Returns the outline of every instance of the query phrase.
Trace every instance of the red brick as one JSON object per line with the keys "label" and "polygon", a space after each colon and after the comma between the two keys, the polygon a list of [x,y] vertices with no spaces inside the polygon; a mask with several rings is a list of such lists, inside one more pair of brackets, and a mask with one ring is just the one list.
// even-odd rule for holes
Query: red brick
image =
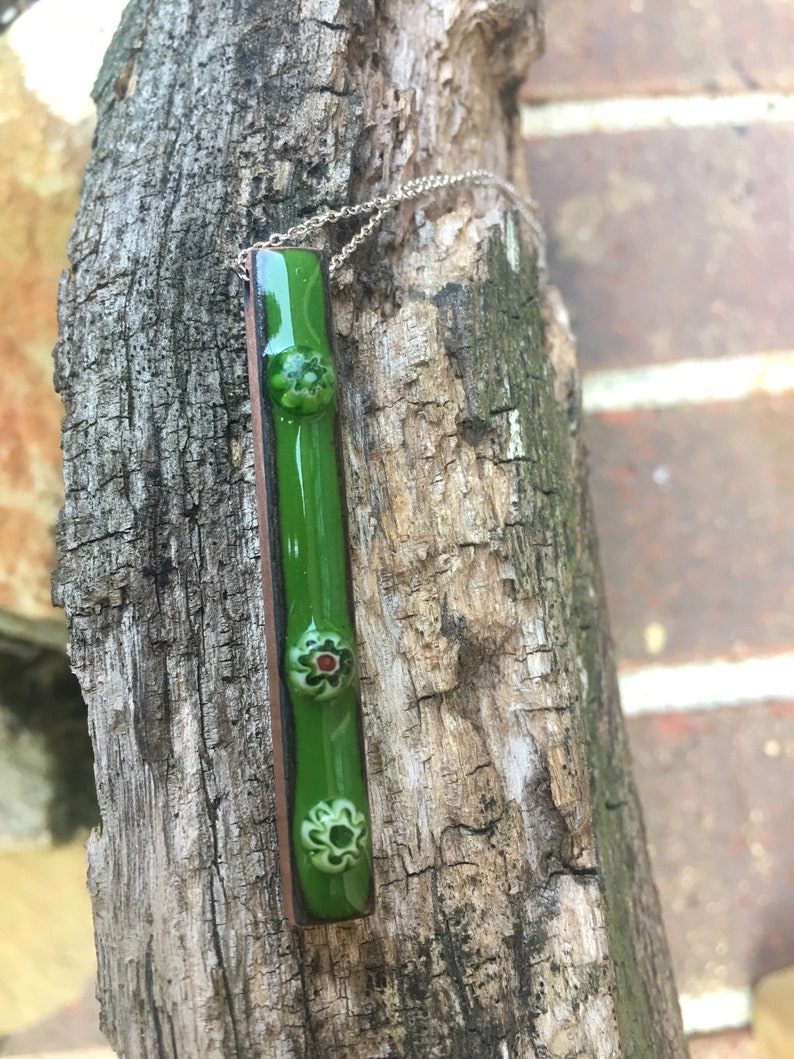
{"label": "red brick", "polygon": [[693,1038],[689,1041],[690,1053],[690,1059],[763,1059],[749,1031],[745,1030],[735,1030]]}
{"label": "red brick", "polygon": [[582,367],[603,367],[790,347],[794,342],[794,298],[790,295],[794,258],[788,220],[794,213],[794,127],[753,125],[742,128],[660,130],[615,134],[590,134],[531,141],[526,145],[529,174],[547,226],[552,277],[562,291],[578,334]]}
{"label": "red brick", "polygon": [[794,962],[794,836],[790,827],[794,805],[791,778],[794,761],[794,702],[748,706],[683,715],[634,718],[629,721],[629,734],[656,879],[660,891],[679,992],[692,995],[753,984],[761,975]]}
{"label": "red brick", "polygon": [[99,1027],[99,1005],[94,995],[95,989],[92,985],[80,998],[33,1026],[5,1038],[0,1049],[0,1055],[17,1055],[46,1054],[50,1056],[62,1051],[69,1053],[63,1059],[68,1059],[79,1049],[81,1055],[85,1049],[95,1050],[108,1044]]}
{"label": "red brick", "polygon": [[667,642],[656,658],[663,661],[681,661],[717,655],[737,656],[790,649],[794,641],[794,395],[775,398],[754,397],[733,403],[587,417],[585,432],[591,463],[591,485],[613,629],[620,659],[649,662],[643,631],[653,622],[664,628]]}
{"label": "red brick", "polygon": [[13,52],[7,48],[0,56],[0,92],[3,114],[0,147],[0,360],[3,366],[0,388],[0,608],[33,619],[58,617],[50,602],[50,577],[54,564],[54,526],[62,499],[60,426],[63,410],[52,384],[52,349],[57,338],[56,311],[57,284],[66,261],[66,242],[77,205],[84,166],[90,151],[91,129],[86,125],[72,126],[51,113],[26,87],[22,70]]}
{"label": "red brick", "polygon": [[607,1],[557,0],[546,8],[546,55],[531,68],[524,90],[525,99],[566,99],[620,94],[683,93],[707,91],[790,90],[794,85],[794,65],[791,60],[794,31],[794,4],[759,0],[673,0],[664,4],[643,0],[616,5]]}

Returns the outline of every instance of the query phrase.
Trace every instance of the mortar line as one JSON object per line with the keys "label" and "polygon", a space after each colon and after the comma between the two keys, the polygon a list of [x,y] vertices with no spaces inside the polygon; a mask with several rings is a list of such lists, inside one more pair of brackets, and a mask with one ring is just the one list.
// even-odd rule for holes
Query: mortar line
{"label": "mortar line", "polygon": [[700,94],[655,96],[626,96],[587,100],[539,102],[523,102],[520,106],[521,136],[526,139],[552,138],[593,133],[615,133],[665,129],[740,127],[753,124],[794,123],[794,94],[757,91],[719,95]]}
{"label": "mortar line", "polygon": [[697,359],[683,359],[668,363],[644,365],[615,369],[598,369],[584,372],[582,378],[583,408],[588,413],[605,413],[741,400],[754,395],[776,396],[794,392],[794,350],[772,350],[762,352]]}
{"label": "mortar line", "polygon": [[721,658],[681,664],[655,664],[636,668],[620,667],[619,683],[624,714],[630,717],[671,712],[690,712],[740,706],[765,702],[794,700],[794,651],[772,655],[736,660]]}
{"label": "mortar line", "polygon": [[752,1009],[752,995],[749,987],[738,987],[711,991],[700,994],[682,994],[679,999],[685,1031],[687,1035],[711,1033],[727,1030],[744,1028],[750,1024]]}

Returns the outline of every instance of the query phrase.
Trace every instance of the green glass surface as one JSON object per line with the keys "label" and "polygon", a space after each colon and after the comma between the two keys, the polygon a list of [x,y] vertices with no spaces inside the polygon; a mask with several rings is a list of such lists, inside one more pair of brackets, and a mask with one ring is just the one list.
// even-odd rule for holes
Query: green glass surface
{"label": "green glass surface", "polygon": [[371,831],[360,730],[356,658],[335,425],[336,383],[328,332],[325,275],[319,255],[307,249],[256,251],[252,256],[252,277],[256,312],[261,314],[263,401],[269,416],[276,490],[275,511],[280,557],[277,573],[283,602],[281,660],[282,683],[289,697],[292,760],[287,762],[293,863],[307,917],[321,921],[349,918],[368,912],[372,894]]}

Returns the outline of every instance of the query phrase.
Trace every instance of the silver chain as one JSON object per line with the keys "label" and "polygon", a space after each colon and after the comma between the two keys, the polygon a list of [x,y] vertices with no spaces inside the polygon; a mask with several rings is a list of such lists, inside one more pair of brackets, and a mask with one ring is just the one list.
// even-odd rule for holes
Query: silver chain
{"label": "silver chain", "polygon": [[333,277],[344,263],[374,232],[387,214],[404,202],[434,192],[462,185],[494,188],[510,200],[536,236],[540,238],[540,231],[535,204],[525,196],[509,181],[486,169],[479,168],[452,175],[436,174],[409,181],[392,192],[357,205],[343,207],[316,215],[295,225],[283,233],[274,233],[265,241],[256,243],[240,252],[235,261],[235,271],[245,280],[249,279],[246,260],[252,250],[278,248],[301,241],[314,232],[343,220],[363,216],[370,216],[360,230],[330,259],[328,276]]}

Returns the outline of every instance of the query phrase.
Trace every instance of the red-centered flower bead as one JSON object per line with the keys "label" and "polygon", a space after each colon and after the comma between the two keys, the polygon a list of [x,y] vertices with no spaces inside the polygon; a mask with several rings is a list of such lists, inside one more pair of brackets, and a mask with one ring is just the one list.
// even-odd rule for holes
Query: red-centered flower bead
{"label": "red-centered flower bead", "polygon": [[288,652],[287,663],[287,676],[292,689],[300,694],[324,701],[335,698],[351,685],[355,672],[355,654],[352,644],[334,631],[313,629],[303,635]]}

